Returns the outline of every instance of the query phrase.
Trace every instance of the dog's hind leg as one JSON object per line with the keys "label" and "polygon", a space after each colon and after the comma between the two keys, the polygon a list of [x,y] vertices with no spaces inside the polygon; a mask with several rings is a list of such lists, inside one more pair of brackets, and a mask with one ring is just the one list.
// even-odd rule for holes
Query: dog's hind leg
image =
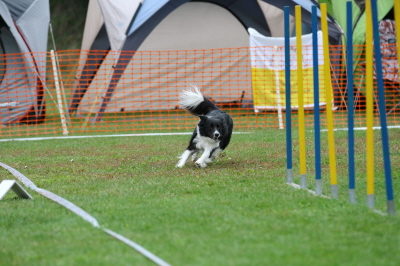
{"label": "dog's hind leg", "polygon": [[219,155],[223,150],[219,148],[215,148],[211,151],[210,156],[204,161],[207,163],[213,162]]}
{"label": "dog's hind leg", "polygon": [[193,162],[197,159],[199,151],[196,150],[193,154],[191,160]]}
{"label": "dog's hind leg", "polygon": [[176,167],[181,168],[183,167],[188,159],[192,154],[196,152],[196,150],[185,150],[183,154],[179,157],[178,158],[180,159],[176,165]]}

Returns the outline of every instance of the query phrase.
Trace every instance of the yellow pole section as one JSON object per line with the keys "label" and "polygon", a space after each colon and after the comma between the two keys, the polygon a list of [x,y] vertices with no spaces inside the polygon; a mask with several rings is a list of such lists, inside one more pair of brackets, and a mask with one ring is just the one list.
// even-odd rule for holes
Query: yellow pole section
{"label": "yellow pole section", "polygon": [[371,5],[370,0],[366,0],[366,5],[366,59],[366,121],[367,126],[366,137],[366,152],[367,156],[366,160],[367,166],[367,195],[374,195],[374,148],[373,117],[373,43],[372,20]]}
{"label": "yellow pole section", "polygon": [[326,107],[327,119],[328,139],[329,155],[330,171],[330,177],[331,185],[337,185],[336,159],[335,147],[334,128],[333,124],[332,103],[332,90],[331,77],[330,66],[329,43],[328,32],[327,17],[327,13],[326,4],[322,3],[320,6],[321,12],[321,24],[323,36],[324,67],[324,80],[326,96]]}
{"label": "yellow pole section", "polygon": [[[398,67],[399,71],[400,69],[400,25],[400,0],[395,0],[394,6],[395,16],[395,24],[397,25],[396,28],[396,38],[397,49]],[[400,71],[399,73],[399,84],[400,82]]]}
{"label": "yellow pole section", "polygon": [[302,50],[302,25],[301,10],[301,6],[295,6],[296,39],[297,55],[297,73],[298,95],[298,116],[299,124],[298,122],[299,129],[299,133],[300,165],[300,174],[305,176],[306,172],[306,140],[305,136],[304,107],[304,94],[303,83]]}

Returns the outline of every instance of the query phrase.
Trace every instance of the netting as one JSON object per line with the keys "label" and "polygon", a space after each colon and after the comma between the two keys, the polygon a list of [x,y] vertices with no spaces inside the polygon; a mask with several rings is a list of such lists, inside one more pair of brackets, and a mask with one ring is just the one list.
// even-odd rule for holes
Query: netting
{"label": "netting", "polygon": [[[285,83],[283,71],[255,70],[252,64],[250,49],[259,49],[258,53],[274,53],[274,47],[242,47],[209,50],[114,52],[110,51],[83,51],[77,50],[59,51],[54,59],[59,65],[55,69],[49,52],[40,56],[47,65],[46,73],[36,73],[35,62],[27,62],[33,57],[22,55],[7,55],[15,60],[0,59],[0,77],[2,81],[0,89],[1,137],[6,138],[52,135],[93,133],[97,134],[192,131],[198,119],[179,108],[178,93],[189,85],[197,85],[205,96],[209,97],[222,109],[233,116],[236,131],[249,130],[256,128],[279,128],[279,119],[285,119]],[[335,128],[347,128],[347,76],[344,56],[331,60],[334,115]],[[359,60],[355,61],[354,74],[355,127],[365,127],[365,67],[364,56],[365,46],[355,46],[354,54]],[[399,125],[400,93],[397,64],[385,64],[383,73],[390,73],[384,79],[388,121],[389,125]],[[312,104],[306,108],[305,126],[313,127],[312,70],[302,76],[306,88],[304,99]],[[274,100],[276,105],[263,108],[255,108],[255,101],[269,101]],[[344,46],[330,46],[331,54],[343,54]],[[297,126],[297,110],[295,106],[291,109],[293,126]],[[321,126],[326,126],[325,107],[321,106]],[[291,85],[295,87],[297,80],[296,74],[292,73]],[[320,71],[320,86],[324,87],[323,72]],[[24,71],[16,71],[22,67],[21,60],[26,63]],[[379,126],[377,107],[375,125]],[[39,105],[44,96],[45,105]],[[21,113],[21,105],[26,107]],[[319,56],[323,56],[321,47]],[[293,97],[298,92],[294,90]]]}

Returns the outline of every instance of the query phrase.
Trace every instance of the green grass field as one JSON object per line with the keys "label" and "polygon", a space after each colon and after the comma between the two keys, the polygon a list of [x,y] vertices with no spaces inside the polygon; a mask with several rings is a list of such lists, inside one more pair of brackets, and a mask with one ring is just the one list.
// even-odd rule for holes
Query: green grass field
{"label": "green grass field", "polygon": [[[1,142],[1,161],[21,172],[39,187],[50,191],[72,202],[94,216],[102,226],[118,233],[141,245],[172,265],[398,265],[400,258],[400,216],[385,216],[373,212],[366,207],[365,164],[365,131],[356,131],[357,204],[348,204],[347,187],[347,131],[335,132],[339,183],[339,200],[317,197],[303,190],[294,189],[286,184],[285,132],[277,129],[253,130],[250,134],[235,134],[230,145],[222,157],[205,169],[198,169],[190,162],[182,170],[174,167],[189,140],[189,136],[121,137]],[[63,207],[27,188],[35,200],[18,199],[11,191],[0,202],[0,265],[155,265],[130,247],[113,238]],[[386,213],[386,201],[379,131],[375,131],[376,208]],[[389,129],[395,202],[399,213],[400,129]],[[308,184],[310,189],[314,189],[313,132],[307,131]],[[324,194],[329,195],[329,164],[325,133],[322,133]],[[298,150],[297,133],[294,131],[294,174],[298,183]],[[15,179],[8,171],[1,169],[0,179]]]}

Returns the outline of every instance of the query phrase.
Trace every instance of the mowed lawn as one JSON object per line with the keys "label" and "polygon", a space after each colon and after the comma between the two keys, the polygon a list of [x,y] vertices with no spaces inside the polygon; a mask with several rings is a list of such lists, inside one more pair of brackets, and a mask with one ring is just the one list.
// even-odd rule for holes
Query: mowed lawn
{"label": "mowed lawn", "polygon": [[[335,132],[340,199],[317,197],[303,190],[298,190],[285,184],[286,173],[285,132],[277,129],[253,130],[250,134],[234,134],[230,145],[221,158],[205,169],[198,169],[190,162],[182,169],[174,168],[179,156],[187,146],[190,135],[118,137],[1,142],[1,162],[21,172],[39,187],[50,191],[74,203],[96,218],[102,227],[112,230],[139,244],[172,265],[400,265],[400,215],[388,216],[373,212],[366,207],[366,172],[365,131],[356,131],[356,174],[357,204],[349,204],[347,193],[347,131]],[[19,199],[11,191],[0,202],[0,265],[155,265],[130,247],[110,236],[65,208],[27,188],[34,200]],[[376,206],[379,211],[386,212],[386,202],[380,132],[375,130],[375,184]],[[400,129],[390,129],[390,137],[392,168],[396,207],[400,214],[400,162]],[[314,189],[314,147],[313,132],[307,130],[307,160],[309,189]],[[322,135],[322,173],[324,181],[324,194],[329,196],[329,160],[325,131]],[[298,148],[297,133],[293,132],[293,156],[295,180],[298,184]],[[0,179],[15,179],[8,171],[0,169]]]}

